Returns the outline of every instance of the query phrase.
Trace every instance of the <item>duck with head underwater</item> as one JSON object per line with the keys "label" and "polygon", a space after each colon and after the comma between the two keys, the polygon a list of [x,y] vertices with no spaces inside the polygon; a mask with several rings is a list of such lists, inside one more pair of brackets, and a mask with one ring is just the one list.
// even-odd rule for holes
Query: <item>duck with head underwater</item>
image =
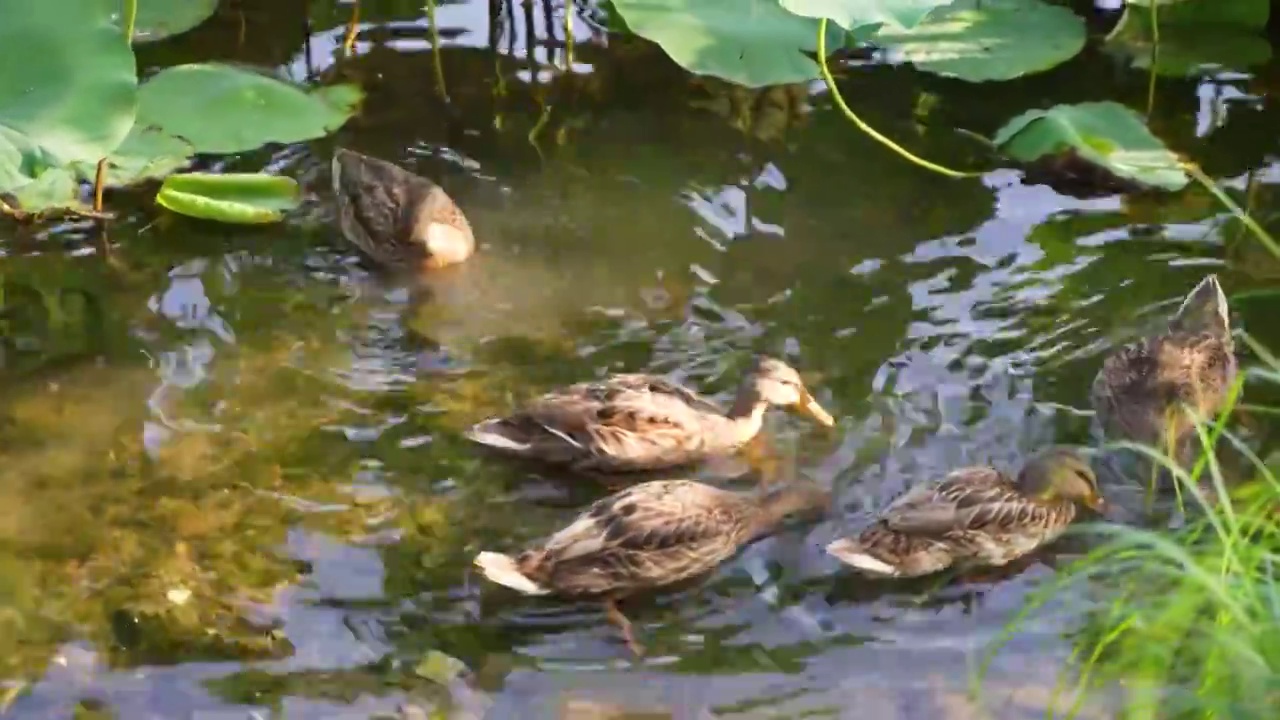
{"label": "duck with head underwater", "polygon": [[475,239],[470,225],[464,214],[439,185],[388,162],[339,148],[331,162],[332,182],[342,234],[366,256],[384,269],[416,274],[464,262],[475,252]]}
{"label": "duck with head underwater", "polygon": [[760,356],[741,385],[734,402],[727,412],[710,400],[662,377],[643,374],[617,374],[601,380],[580,383],[543,395],[512,415],[487,419],[473,426],[467,436],[472,440],[501,453],[567,467],[575,471],[616,473],[660,470],[688,465],[741,448],[761,431],[765,411],[772,406],[790,407],[807,414],[826,427],[834,426],[834,419],[822,408],[805,387],[797,371],[780,360]]}
{"label": "duck with head underwater", "polygon": [[1015,478],[988,466],[958,469],[936,484],[913,488],[892,502],[872,525],[856,536],[837,540],[827,547],[828,553],[868,575],[898,578],[923,576],[956,566],[967,568],[1004,566],[1059,537],[1076,517],[1081,506],[1103,513],[1106,506],[1088,460],[1076,449],[1053,446],[1032,457]]}

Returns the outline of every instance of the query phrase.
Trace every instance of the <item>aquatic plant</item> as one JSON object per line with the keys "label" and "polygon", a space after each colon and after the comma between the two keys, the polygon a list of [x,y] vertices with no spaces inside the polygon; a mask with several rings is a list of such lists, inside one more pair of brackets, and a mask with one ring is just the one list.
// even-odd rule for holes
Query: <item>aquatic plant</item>
{"label": "aquatic plant", "polygon": [[[194,27],[210,15],[216,3],[161,0],[50,0],[40,3],[0,0],[0,12],[7,19],[0,31],[0,42],[12,56],[28,58],[23,64],[8,63],[0,71],[0,191],[0,210],[19,217],[55,212],[102,215],[102,190],[162,178],[188,165],[197,154],[224,154],[249,151],[271,142],[287,143],[320,137],[341,126],[355,111],[363,95],[354,85],[338,85],[307,91],[267,75],[216,62],[170,66],[139,84],[131,42],[153,40]],[[201,217],[233,222],[260,221],[265,217],[235,204],[224,195],[199,204]],[[94,187],[92,208],[82,196],[81,184],[91,182]],[[162,205],[183,213],[197,205],[161,201]],[[195,180],[188,187],[209,187]]]}
{"label": "aquatic plant", "polygon": [[[657,42],[672,59],[691,72],[712,75],[750,87],[823,78],[837,105],[860,129],[921,167],[954,177],[973,177],[975,173],[954,171],[916,157],[862,122],[843,100],[828,65],[828,55],[850,48],[871,47],[890,63],[909,63],[922,71],[975,83],[1006,80],[1049,70],[1082,52],[1087,42],[1084,20],[1069,8],[1036,0],[752,0],[748,3],[719,0],[614,0],[611,4],[630,31]],[[1144,120],[1116,102],[1098,102],[1033,110],[1011,119],[988,144],[1014,162],[1047,166],[1060,174],[1079,175],[1080,164],[1098,169],[1106,187],[1180,189],[1189,182],[1181,161],[1146,129]],[[1269,60],[1269,44],[1257,34],[1266,26],[1270,4],[1264,0],[1128,0],[1121,20],[1104,41],[1105,49],[1151,71],[1153,88],[1156,76],[1191,76],[1212,67],[1243,69]],[[1161,23],[1167,25],[1171,45],[1166,53],[1160,34]]]}

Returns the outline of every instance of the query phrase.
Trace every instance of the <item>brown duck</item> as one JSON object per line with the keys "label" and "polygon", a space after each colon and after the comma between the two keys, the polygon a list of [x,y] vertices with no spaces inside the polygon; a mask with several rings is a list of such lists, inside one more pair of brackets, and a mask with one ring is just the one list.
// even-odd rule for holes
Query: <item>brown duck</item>
{"label": "brown duck", "polygon": [[384,268],[417,272],[435,269],[462,262],[474,253],[475,241],[471,227],[463,213],[439,185],[390,163],[339,148],[332,161],[332,179],[342,234],[365,255]]}
{"label": "brown duck", "polygon": [[1003,566],[1057,538],[1076,517],[1080,505],[1100,511],[1105,507],[1095,476],[1087,460],[1071,448],[1054,447],[1035,455],[1014,479],[992,467],[972,467],[954,471],[938,484],[913,488],[889,505],[874,524],[857,536],[838,540],[829,545],[826,552],[867,574],[882,577],[913,577],[925,575],[953,567]]}
{"label": "brown duck", "polygon": [[829,493],[810,482],[795,482],[764,493],[741,494],[686,480],[644,482],[598,500],[574,522],[542,542],[514,557],[494,552],[480,552],[474,562],[488,579],[528,595],[553,595],[569,598],[602,598],[611,621],[618,625],[631,649],[639,655],[644,651],[635,641],[630,623],[617,607],[617,601],[638,592],[668,586],[709,572],[750,542],[773,531],[790,516],[823,513],[829,505]]}
{"label": "brown duck", "polygon": [[741,448],[760,432],[765,411],[771,406],[791,407],[810,415],[823,426],[832,426],[835,420],[820,406],[805,387],[797,371],[778,359],[760,357],[739,389],[736,399],[727,412],[709,399],[661,377],[641,374],[620,374],[598,381],[580,383],[546,394],[510,416],[489,419],[474,425],[466,435],[472,440],[502,453],[563,466],[582,472],[623,472],[660,470],[686,465]]}
{"label": "brown duck", "polygon": [[1203,418],[1210,419],[1221,410],[1237,372],[1226,297],[1215,275],[1206,276],[1189,294],[1169,322],[1167,330],[1120,348],[1106,358],[1093,383],[1091,399],[1105,438],[1115,441],[1125,440],[1161,449],[1185,465],[1194,458],[1199,446],[1192,418],[1182,411],[1184,405]]}

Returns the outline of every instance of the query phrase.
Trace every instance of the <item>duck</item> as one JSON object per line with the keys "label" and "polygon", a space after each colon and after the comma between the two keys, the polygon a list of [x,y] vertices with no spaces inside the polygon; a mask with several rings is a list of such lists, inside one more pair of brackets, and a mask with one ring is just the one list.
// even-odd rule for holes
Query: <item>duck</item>
{"label": "duck", "polygon": [[867,575],[885,578],[907,578],[928,575],[956,566],[962,568],[1001,567],[1058,538],[1076,518],[1081,507],[1105,513],[1106,505],[1089,461],[1075,448],[1055,445],[1032,456],[1014,478],[990,466],[977,466],[955,470],[940,482],[913,488],[894,500],[869,527],[856,536],[839,539],[826,546],[827,553]]}
{"label": "duck", "polygon": [[473,255],[476,243],[470,223],[461,210],[441,187],[432,181],[409,172],[392,163],[338,147],[331,162],[332,184],[337,206],[340,228],[345,238],[381,268],[417,273],[435,270],[463,262]]}
{"label": "duck", "polygon": [[1091,402],[1104,438],[1113,441],[1127,441],[1156,448],[1185,466],[1194,459],[1200,447],[1193,418],[1183,411],[1184,404],[1202,419],[1211,419],[1222,409],[1238,371],[1231,331],[1227,298],[1216,276],[1210,273],[1186,297],[1163,331],[1123,346],[1105,357],[1091,387]]}
{"label": "duck", "polygon": [[830,506],[830,493],[809,480],[798,480],[753,492],[735,492],[692,480],[656,480],[633,485],[596,501],[566,527],[514,556],[490,551],[479,552],[473,563],[488,580],[530,596],[552,596],[570,599],[594,598],[602,600],[609,620],[618,627],[628,647],[639,657],[645,650],[636,642],[631,623],[617,606],[619,601],[640,591],[655,590],[698,577],[716,568],[740,549],[794,519],[821,517]]}
{"label": "duck", "polygon": [[834,427],[835,419],[812,397],[795,369],[778,359],[762,356],[756,359],[728,412],[704,396],[662,377],[645,374],[617,374],[601,380],[579,383],[547,393],[511,415],[486,419],[472,426],[466,435],[469,439],[501,453],[565,467],[583,473],[620,473],[664,470],[688,465],[742,448],[760,432],[766,410],[772,406],[795,408],[825,427]]}

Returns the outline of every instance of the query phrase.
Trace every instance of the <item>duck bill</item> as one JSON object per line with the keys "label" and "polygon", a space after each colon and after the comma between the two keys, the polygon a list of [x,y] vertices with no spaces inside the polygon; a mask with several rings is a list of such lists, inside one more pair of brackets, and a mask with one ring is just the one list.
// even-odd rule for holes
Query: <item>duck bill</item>
{"label": "duck bill", "polygon": [[835,425],[835,419],[806,391],[796,406],[799,411],[810,416],[820,424],[826,427],[831,427]]}
{"label": "duck bill", "polygon": [[1105,514],[1108,509],[1108,504],[1102,496],[1094,495],[1086,504],[1086,506],[1098,514]]}

